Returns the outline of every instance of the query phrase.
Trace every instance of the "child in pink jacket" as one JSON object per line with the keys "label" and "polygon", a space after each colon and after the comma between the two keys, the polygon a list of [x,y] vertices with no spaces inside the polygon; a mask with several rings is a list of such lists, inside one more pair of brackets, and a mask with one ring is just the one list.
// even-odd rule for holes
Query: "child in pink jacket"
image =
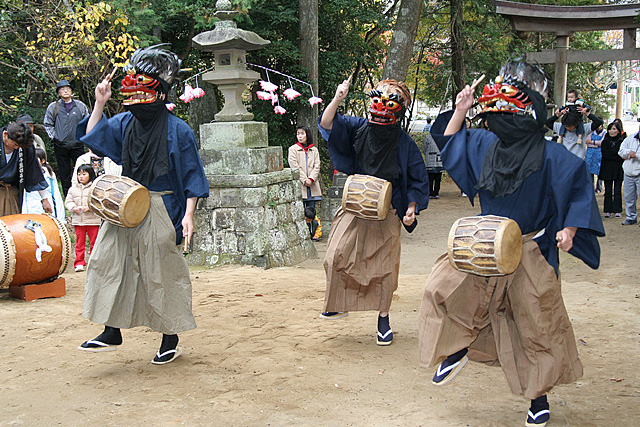
{"label": "child in pink jacket", "polygon": [[65,202],[65,207],[72,212],[72,224],[75,228],[76,238],[76,245],[75,249],[76,257],[74,264],[75,271],[80,272],[85,270],[86,263],[84,259],[85,253],[86,238],[88,234],[90,245],[90,254],[93,249],[101,222],[101,219],[95,214],[89,211],[88,202],[88,196],[90,187],[96,176],[93,167],[87,164],[83,164],[78,167],[77,172],[78,183],[74,185],[69,189]]}

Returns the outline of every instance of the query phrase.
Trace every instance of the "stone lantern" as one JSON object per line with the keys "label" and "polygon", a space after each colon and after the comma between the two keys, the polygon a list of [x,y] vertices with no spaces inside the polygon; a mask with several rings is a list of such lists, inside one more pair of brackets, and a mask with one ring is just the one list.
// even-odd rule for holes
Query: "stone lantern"
{"label": "stone lantern", "polygon": [[252,32],[238,29],[236,22],[232,20],[238,12],[231,10],[231,3],[227,0],[219,0],[216,4],[215,16],[220,18],[213,30],[201,33],[193,38],[194,46],[200,50],[214,53],[215,69],[203,75],[203,80],[217,85],[224,96],[225,102],[223,109],[215,115],[216,121],[224,122],[235,121],[248,121],[253,119],[253,115],[247,111],[242,102],[242,93],[248,84],[253,82],[259,78],[259,73],[246,69],[246,52],[259,49],[271,42]]}
{"label": "stone lantern", "polygon": [[228,0],[219,0],[216,4],[217,11],[215,15],[221,19],[213,30],[201,33],[193,38],[194,46],[201,50],[214,53],[214,70],[203,74],[203,80],[218,86],[224,97],[224,107],[215,117],[215,122],[202,124],[200,128],[200,153],[209,182],[210,197],[199,202],[195,215],[196,229],[192,251],[186,258],[191,265],[251,264],[268,268],[293,264],[317,256],[305,221],[298,170],[283,167],[282,146],[269,146],[267,123],[253,121],[253,114],[248,112],[242,102],[242,94],[247,85],[259,79],[259,73],[246,69],[246,52],[259,49],[270,43],[252,32],[240,30],[232,19],[236,14]]}

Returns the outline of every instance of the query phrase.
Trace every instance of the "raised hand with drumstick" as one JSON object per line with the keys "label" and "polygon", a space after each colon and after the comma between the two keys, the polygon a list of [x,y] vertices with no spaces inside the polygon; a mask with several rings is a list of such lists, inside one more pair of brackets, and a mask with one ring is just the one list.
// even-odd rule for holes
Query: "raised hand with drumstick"
{"label": "raised hand with drumstick", "polygon": [[112,94],[111,87],[111,82],[118,68],[114,68],[112,72],[103,79],[96,87],[94,92],[96,99],[92,113],[86,127],[86,133],[90,132],[101,119],[106,105]]}
{"label": "raised hand with drumstick", "polygon": [[318,124],[323,128],[328,130],[332,129],[333,121],[339,105],[346,97],[348,94],[349,90],[352,80],[352,74],[348,78],[338,85],[334,96],[331,102],[327,106],[324,111]]}
{"label": "raised hand with drumstick", "polygon": [[443,135],[451,135],[457,132],[460,128],[465,120],[468,110],[473,106],[474,100],[474,91],[475,89],[485,77],[484,74],[473,81],[472,85],[466,85],[458,94],[456,98],[456,107],[452,117]]}

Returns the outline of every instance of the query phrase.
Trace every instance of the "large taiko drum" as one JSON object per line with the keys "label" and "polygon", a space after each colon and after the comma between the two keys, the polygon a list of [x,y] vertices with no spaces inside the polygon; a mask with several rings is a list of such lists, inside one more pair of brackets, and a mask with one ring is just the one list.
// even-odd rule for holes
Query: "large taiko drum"
{"label": "large taiko drum", "polygon": [[[0,217],[0,287],[21,285],[40,282],[54,278],[63,273],[67,267],[70,260],[71,250],[71,243],[66,226],[55,217],[47,214],[17,214]],[[36,238],[36,229],[40,229],[44,237]],[[48,249],[37,251],[46,246]],[[37,259],[38,252],[41,259]]]}
{"label": "large taiko drum", "polygon": [[88,202],[90,210],[105,220],[115,225],[130,228],[135,227],[143,221],[149,211],[150,203],[150,195],[148,189],[135,181],[127,177],[110,175],[103,175],[95,179],[89,191]]}
{"label": "large taiko drum", "polygon": [[489,215],[481,216],[464,217],[457,220],[450,230],[448,242],[448,252],[449,260],[453,267],[461,271],[482,276],[499,276],[513,273],[519,265],[521,258],[523,241],[520,227],[514,220],[503,217]]}
{"label": "large taiko drum", "polygon": [[342,205],[343,210],[352,214],[361,219],[374,220],[385,220],[389,211],[391,202],[392,188],[391,183],[383,179],[366,175],[355,174],[348,177],[343,190]]}

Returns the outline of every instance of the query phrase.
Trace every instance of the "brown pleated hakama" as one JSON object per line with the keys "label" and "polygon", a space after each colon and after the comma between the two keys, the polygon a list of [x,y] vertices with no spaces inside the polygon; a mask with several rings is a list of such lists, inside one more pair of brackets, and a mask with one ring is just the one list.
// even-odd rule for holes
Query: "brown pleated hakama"
{"label": "brown pleated hakama", "polygon": [[547,262],[534,241],[528,240],[524,244],[521,264],[512,275],[487,278],[461,272],[451,266],[446,254],[438,259],[428,279],[421,306],[419,324],[420,365],[428,367],[437,365],[450,355],[464,348],[469,348],[469,356],[472,360],[501,366],[512,392],[533,399],[545,394],[555,385],[573,382],[582,376],[583,370],[579,359],[573,330],[562,298],[560,282],[553,268]]}
{"label": "brown pleated hakama", "polygon": [[398,288],[398,280],[401,245],[400,237],[401,223],[394,208],[390,210],[385,220],[380,221],[361,219],[339,208],[333,221],[324,262],[327,285],[323,312],[360,311],[372,310],[389,311],[393,293]]}

